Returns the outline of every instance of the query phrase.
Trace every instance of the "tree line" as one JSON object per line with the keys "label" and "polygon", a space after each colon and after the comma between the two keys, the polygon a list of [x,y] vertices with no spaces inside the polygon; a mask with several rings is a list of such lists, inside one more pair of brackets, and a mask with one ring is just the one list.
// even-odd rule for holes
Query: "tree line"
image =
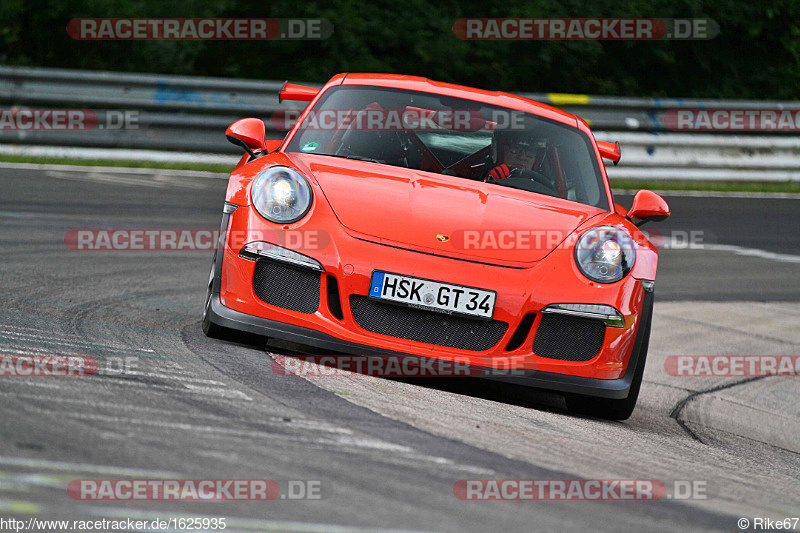
{"label": "tree line", "polygon": [[[256,3],[243,0],[185,0],[175,3],[151,0],[122,3],[111,0],[5,0],[0,3],[0,64],[156,73],[320,82],[339,72],[381,72],[411,74],[493,90],[629,96],[770,99],[795,100],[800,94],[800,2],[793,0],[654,0],[577,0],[435,1],[421,0],[356,2],[343,0],[317,1],[276,0]],[[331,37],[321,40],[217,41],[84,41],[72,39],[65,29],[72,18],[107,18],[195,17],[200,18],[297,18],[326,19],[334,26]],[[474,17],[575,18],[711,18],[719,25],[720,35],[708,40],[527,40],[462,40],[452,30],[457,19]]]}

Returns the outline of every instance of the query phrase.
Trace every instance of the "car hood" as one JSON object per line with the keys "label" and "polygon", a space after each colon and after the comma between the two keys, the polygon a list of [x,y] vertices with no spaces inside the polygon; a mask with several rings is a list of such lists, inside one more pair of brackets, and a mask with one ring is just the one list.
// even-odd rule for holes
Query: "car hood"
{"label": "car hood", "polygon": [[359,161],[315,155],[291,154],[297,157],[298,166],[316,180],[341,223],[359,238],[434,254],[487,262],[531,263],[543,259],[587,219],[601,213],[601,209],[561,199],[461,178]]}

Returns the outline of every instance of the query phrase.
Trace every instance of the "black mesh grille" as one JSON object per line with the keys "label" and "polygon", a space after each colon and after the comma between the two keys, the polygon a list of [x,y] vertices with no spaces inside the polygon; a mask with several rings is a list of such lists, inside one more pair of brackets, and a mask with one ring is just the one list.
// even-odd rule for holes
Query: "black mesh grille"
{"label": "black mesh grille", "polygon": [[555,314],[543,314],[533,345],[533,353],[540,357],[570,361],[587,361],[595,357],[601,349],[605,333],[605,326],[601,321],[571,317]]}
{"label": "black mesh grille", "polygon": [[320,273],[311,270],[266,259],[259,259],[256,264],[253,282],[254,291],[261,300],[271,305],[303,313],[314,313],[318,309],[320,297]]}
{"label": "black mesh grille", "polygon": [[381,303],[371,300],[364,296],[351,295],[350,302],[354,318],[360,327],[372,332],[434,345],[474,351],[488,350],[498,343],[508,327],[507,323],[499,321],[486,321],[448,315],[424,310]]}

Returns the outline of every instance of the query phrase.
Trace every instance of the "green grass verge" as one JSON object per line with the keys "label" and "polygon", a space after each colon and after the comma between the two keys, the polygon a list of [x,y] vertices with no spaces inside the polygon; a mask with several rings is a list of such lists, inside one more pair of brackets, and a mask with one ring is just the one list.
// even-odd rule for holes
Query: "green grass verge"
{"label": "green grass verge", "polygon": [[225,164],[197,163],[167,162],[132,160],[97,160],[62,158],[53,158],[18,155],[0,155],[0,162],[42,164],[118,167],[131,168],[148,168],[203,171],[228,173],[232,171],[235,165],[235,161],[229,165]]}
{"label": "green grass verge", "polygon": [[[730,192],[759,192],[800,193],[800,181],[786,182],[711,181],[612,179],[611,183],[613,190],[635,190],[644,189],[668,191],[707,191]],[[224,173],[228,173],[232,171],[234,164],[185,163],[161,162],[130,160],[92,160],[61,158],[52,158],[16,155],[0,155],[0,162],[43,164],[51,164],[140,168],[172,169],[179,170],[191,170]]]}
{"label": "green grass verge", "polygon": [[708,191],[731,192],[765,192],[788,193],[800,193],[800,182],[796,181],[790,182],[758,182],[736,181],[716,181],[652,180],[610,179],[613,190],[635,190],[644,189],[668,191]]}

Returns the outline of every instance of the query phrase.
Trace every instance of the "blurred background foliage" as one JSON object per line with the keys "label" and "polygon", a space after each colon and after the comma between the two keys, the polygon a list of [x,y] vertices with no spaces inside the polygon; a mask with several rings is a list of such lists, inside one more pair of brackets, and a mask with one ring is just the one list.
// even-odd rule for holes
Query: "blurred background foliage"
{"label": "blurred background foliage", "polygon": [[[314,1],[278,0],[257,3],[245,0],[133,0],[126,2],[107,0],[1,0],[0,5],[0,64],[317,82],[323,82],[337,72],[355,71],[411,74],[493,90],[584,93],[606,95],[773,99],[794,100],[800,96],[800,0],[538,0],[477,1],[376,0],[360,3],[343,0]],[[720,36],[706,41],[462,41],[452,31],[454,20],[464,17],[607,17],[712,18],[720,25]],[[237,18],[286,17],[328,18],[334,25],[334,36],[322,41],[72,41],[65,29],[70,19],[83,17],[100,18],[194,17]]]}

